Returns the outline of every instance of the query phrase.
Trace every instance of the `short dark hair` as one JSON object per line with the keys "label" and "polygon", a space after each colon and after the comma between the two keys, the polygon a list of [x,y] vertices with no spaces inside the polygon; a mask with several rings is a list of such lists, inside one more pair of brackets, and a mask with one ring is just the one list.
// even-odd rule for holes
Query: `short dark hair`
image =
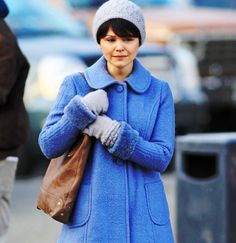
{"label": "short dark hair", "polygon": [[118,18],[113,18],[115,19],[111,19],[103,23],[99,28],[97,32],[96,38],[98,43],[100,44],[100,40],[105,37],[110,27],[111,27],[115,34],[119,36],[120,37],[135,37],[139,38],[139,45],[141,45],[141,37],[140,32],[136,26],[132,23],[131,22],[124,19]]}

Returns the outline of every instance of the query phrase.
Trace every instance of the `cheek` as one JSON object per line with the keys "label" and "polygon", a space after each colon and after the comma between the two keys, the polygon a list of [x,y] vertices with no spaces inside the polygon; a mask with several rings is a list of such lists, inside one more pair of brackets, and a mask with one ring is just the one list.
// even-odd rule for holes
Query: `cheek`
{"label": "cheek", "polygon": [[111,54],[106,52],[103,52],[103,55],[107,61],[111,59]]}
{"label": "cheek", "polygon": [[136,56],[138,52],[138,48],[133,48],[131,51],[132,55],[135,56]]}
{"label": "cheek", "polygon": [[130,52],[135,55],[137,54],[139,47],[138,43],[136,44],[131,47],[130,48]]}
{"label": "cheek", "polygon": [[106,51],[102,51],[102,53],[104,57],[106,60],[107,61],[109,61],[111,58],[111,54],[110,53]]}
{"label": "cheek", "polygon": [[101,48],[102,52],[104,56],[110,56],[112,52],[110,49],[111,48],[103,48],[105,47]]}

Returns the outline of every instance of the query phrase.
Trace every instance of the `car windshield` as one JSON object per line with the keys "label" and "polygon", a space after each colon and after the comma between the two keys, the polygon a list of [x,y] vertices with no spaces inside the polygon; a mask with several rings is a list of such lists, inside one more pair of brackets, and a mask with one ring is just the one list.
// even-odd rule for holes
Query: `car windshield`
{"label": "car windshield", "polygon": [[19,37],[35,36],[48,35],[66,35],[84,37],[88,36],[88,31],[84,23],[78,21],[74,21],[70,16],[53,8],[44,0],[43,2],[39,0],[10,0],[7,2],[10,12],[6,19],[15,34]]}

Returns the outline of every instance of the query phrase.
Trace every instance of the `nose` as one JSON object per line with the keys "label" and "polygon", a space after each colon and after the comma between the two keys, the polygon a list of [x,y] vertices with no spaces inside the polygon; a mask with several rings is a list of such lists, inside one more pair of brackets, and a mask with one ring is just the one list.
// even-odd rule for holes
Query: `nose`
{"label": "nose", "polygon": [[124,46],[122,42],[118,42],[116,46],[116,51],[120,52],[124,51],[125,47],[124,49]]}

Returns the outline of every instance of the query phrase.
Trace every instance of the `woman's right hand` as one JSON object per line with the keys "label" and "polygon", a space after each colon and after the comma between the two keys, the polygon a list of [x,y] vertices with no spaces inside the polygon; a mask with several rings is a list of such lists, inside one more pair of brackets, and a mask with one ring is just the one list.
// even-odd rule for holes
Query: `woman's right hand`
{"label": "woman's right hand", "polygon": [[97,115],[102,114],[104,114],[108,109],[109,104],[108,97],[106,91],[105,91],[101,89],[94,91],[89,93],[83,97],[82,96],[81,100],[93,113]]}

